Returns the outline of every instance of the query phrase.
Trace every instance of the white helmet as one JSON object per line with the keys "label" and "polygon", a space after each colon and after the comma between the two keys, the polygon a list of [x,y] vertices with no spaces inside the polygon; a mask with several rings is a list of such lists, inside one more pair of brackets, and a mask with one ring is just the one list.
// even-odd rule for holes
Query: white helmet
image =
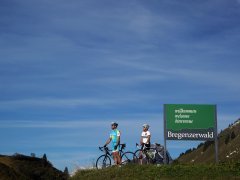
{"label": "white helmet", "polygon": [[142,127],[149,129],[150,126],[147,124],[143,124]]}

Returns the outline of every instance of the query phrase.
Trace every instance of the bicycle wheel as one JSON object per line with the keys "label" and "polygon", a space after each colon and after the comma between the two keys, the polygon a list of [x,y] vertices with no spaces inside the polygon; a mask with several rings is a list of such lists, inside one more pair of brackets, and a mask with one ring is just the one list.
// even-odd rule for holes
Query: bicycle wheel
{"label": "bicycle wheel", "polygon": [[[158,154],[158,157],[161,156],[159,160],[158,161],[159,164],[163,164],[165,163],[164,160],[164,153],[162,152],[159,156]],[[169,164],[170,162],[170,160],[168,152],[166,154],[166,164]],[[157,153],[159,154],[159,152]],[[160,159],[160,163],[159,162]]]}
{"label": "bicycle wheel", "polygon": [[135,157],[134,162],[135,163],[142,164],[144,158],[146,157],[140,149],[138,150],[136,150],[134,154],[134,159]]}
{"label": "bicycle wheel", "polygon": [[156,156],[155,158],[156,150],[156,148],[150,148],[146,151],[147,163],[150,164],[155,164],[156,162],[156,158],[155,160]]}
{"label": "bicycle wheel", "polygon": [[136,151],[135,150],[135,154],[134,152],[136,158],[135,162],[139,164],[153,164],[154,162],[153,152],[150,154],[149,152],[153,151],[156,149],[148,148],[150,149],[146,151],[146,150],[144,151],[140,150],[140,149]]}
{"label": "bicycle wheel", "polygon": [[105,155],[102,155],[97,159],[96,164],[96,168],[99,169],[103,169],[111,166],[111,160],[109,156]]}
{"label": "bicycle wheel", "polygon": [[121,157],[122,161],[121,165],[122,164],[124,165],[130,163],[134,163],[134,159],[136,159],[135,154],[132,152],[127,152],[123,153]]}

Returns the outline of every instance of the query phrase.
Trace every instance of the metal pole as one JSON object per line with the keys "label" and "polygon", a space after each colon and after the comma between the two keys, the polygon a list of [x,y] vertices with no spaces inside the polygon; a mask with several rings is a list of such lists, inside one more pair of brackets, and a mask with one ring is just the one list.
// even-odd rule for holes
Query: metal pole
{"label": "metal pole", "polygon": [[215,104],[215,128],[214,129],[215,133],[214,131],[215,135],[215,160],[217,164],[219,162],[218,157],[218,137],[217,122],[217,107]]}
{"label": "metal pole", "polygon": [[164,123],[162,124],[164,124],[163,129],[164,127],[164,164],[166,165],[167,164],[166,160],[166,156],[167,152],[165,151],[167,151],[166,142],[166,106],[164,103],[164,111],[163,109],[164,115],[164,121],[163,119]]}

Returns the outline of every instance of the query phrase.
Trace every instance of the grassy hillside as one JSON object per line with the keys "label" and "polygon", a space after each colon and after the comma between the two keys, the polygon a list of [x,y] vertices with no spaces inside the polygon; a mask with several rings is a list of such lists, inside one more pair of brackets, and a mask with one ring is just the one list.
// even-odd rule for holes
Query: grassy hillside
{"label": "grassy hillside", "polygon": [[67,179],[67,175],[53,167],[50,162],[45,159],[26,156],[17,154],[18,155],[10,156],[6,156],[0,155],[0,179],[3,180],[12,180],[10,179],[19,180],[38,180],[42,179],[46,180],[50,179],[52,180],[56,179],[61,180]]}
{"label": "grassy hillside", "polygon": [[176,164],[164,166],[148,165],[130,165],[121,167],[121,168],[117,167],[113,167],[101,170],[95,170],[97,169],[89,170],[79,170],[70,180],[92,179],[101,180],[99,179],[108,180],[128,179],[130,180],[137,179],[141,180],[142,179],[212,179],[236,179],[236,178],[240,179],[240,161],[239,163],[223,164],[213,165],[215,164],[201,165],[184,165]]}
{"label": "grassy hillside", "polygon": [[[224,130],[218,135],[219,159],[220,162],[234,162],[240,160],[240,120],[237,120],[227,128]],[[215,162],[215,158],[214,149],[215,147],[214,142],[206,142],[201,144],[195,149],[191,149],[180,155],[180,157],[176,160],[181,163],[208,163]]]}
{"label": "grassy hillside", "polygon": [[201,144],[196,148],[187,150],[184,154],[183,152],[180,157],[171,165],[162,166],[150,165],[140,165],[134,164],[126,166],[120,167],[113,167],[101,170],[91,169],[93,170],[79,170],[70,180],[91,179],[102,179],[106,180],[119,179],[182,179],[240,179],[240,119],[232,124],[227,128],[220,133],[218,137],[219,143],[219,164],[215,164],[215,159],[214,148],[215,146],[213,142],[206,142]]}

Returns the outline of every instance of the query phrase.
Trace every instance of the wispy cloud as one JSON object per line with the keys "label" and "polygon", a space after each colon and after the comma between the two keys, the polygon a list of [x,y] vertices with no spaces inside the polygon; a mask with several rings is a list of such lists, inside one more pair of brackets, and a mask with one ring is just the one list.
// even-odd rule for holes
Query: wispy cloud
{"label": "wispy cloud", "polygon": [[51,107],[57,107],[61,108],[62,107],[67,108],[71,108],[81,106],[89,107],[94,106],[101,108],[102,106],[106,107],[114,105],[118,105],[130,103],[134,103],[145,100],[145,101],[150,98],[154,98],[153,97],[149,95],[144,96],[138,95],[140,96],[136,95],[129,97],[130,96],[122,97],[113,97],[111,94],[110,96],[103,98],[104,97],[86,98],[48,98],[28,99],[10,100],[4,101],[0,101],[0,108],[3,109],[21,108],[28,107],[44,107],[42,108]]}
{"label": "wispy cloud", "polygon": [[[214,71],[202,69],[198,66],[190,68],[183,68],[185,67],[178,68],[173,64],[171,68],[166,65],[160,67],[151,65],[148,61],[144,62],[133,60],[125,61],[127,60],[113,60],[113,62],[124,67],[127,67],[131,69],[136,73],[137,70],[138,74],[136,75],[128,75],[129,78],[123,76],[111,77],[106,77],[98,80],[99,82],[110,83],[130,84],[142,83],[148,81],[156,81],[158,82],[170,80],[172,81],[174,80],[178,82],[180,81],[184,83],[189,81],[196,84],[210,85],[213,86],[234,91],[240,90],[240,86],[239,83],[236,83],[236,79],[240,78],[239,72],[226,72],[219,70]],[[161,61],[157,63],[161,65]]]}
{"label": "wispy cloud", "polygon": [[[167,103],[204,103],[217,104],[219,108],[219,129],[223,128],[236,119],[239,112],[240,91],[239,55],[240,39],[239,30],[240,8],[238,0],[204,1],[141,1],[112,1],[108,0],[74,1],[45,0],[39,1],[24,0],[20,1],[12,1],[2,0],[0,8],[0,20],[1,24],[0,35],[0,111],[1,117],[0,136],[4,146],[2,151],[7,152],[17,151],[29,153],[36,150],[49,152],[58,166],[69,162],[60,155],[63,154],[72,159],[74,158],[77,149],[83,154],[94,150],[94,146],[102,143],[108,135],[110,121],[118,121],[123,132],[123,138],[130,144],[134,144],[139,138],[142,123],[150,123],[153,134],[153,141],[162,142],[163,138],[162,116],[162,104]],[[170,147],[173,153],[177,154],[179,150],[173,143]],[[36,139],[44,144],[34,143]],[[7,133],[8,140],[4,139]],[[83,133],[83,138],[78,138]],[[74,156],[70,157],[72,152]]]}

